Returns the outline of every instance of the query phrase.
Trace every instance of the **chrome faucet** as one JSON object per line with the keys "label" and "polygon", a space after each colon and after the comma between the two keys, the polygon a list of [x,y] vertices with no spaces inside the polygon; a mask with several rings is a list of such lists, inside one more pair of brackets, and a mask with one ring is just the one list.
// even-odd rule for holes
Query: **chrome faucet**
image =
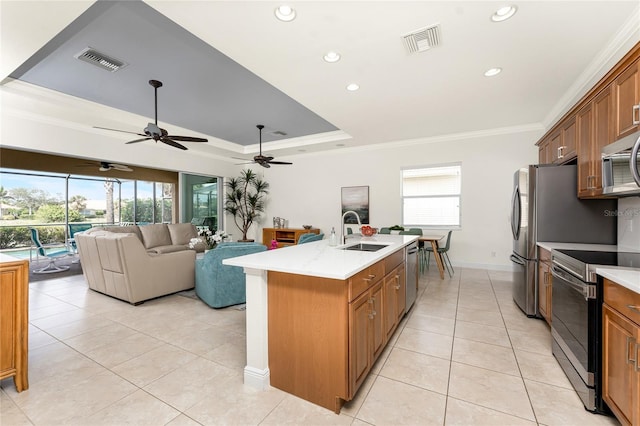
{"label": "chrome faucet", "polygon": [[361,222],[359,216],[355,211],[349,210],[342,215],[341,224],[341,234],[340,238],[341,244],[345,244],[346,242],[346,237],[344,233],[345,218],[347,214],[351,214],[355,215],[358,225],[361,226]]}

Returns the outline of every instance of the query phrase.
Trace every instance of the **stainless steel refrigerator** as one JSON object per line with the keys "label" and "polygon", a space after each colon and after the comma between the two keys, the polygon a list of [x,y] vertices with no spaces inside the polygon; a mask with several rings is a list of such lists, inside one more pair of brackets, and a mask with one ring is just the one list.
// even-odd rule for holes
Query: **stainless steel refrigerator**
{"label": "stainless steel refrigerator", "polygon": [[513,239],[513,252],[510,258],[515,265],[513,280],[513,299],[527,316],[539,316],[538,305],[538,257],[537,242],[591,243],[600,244],[616,244],[617,236],[616,200],[581,200],[577,198],[577,167],[573,165],[554,166],[550,165],[531,165],[515,171],[512,201],[511,224]]}

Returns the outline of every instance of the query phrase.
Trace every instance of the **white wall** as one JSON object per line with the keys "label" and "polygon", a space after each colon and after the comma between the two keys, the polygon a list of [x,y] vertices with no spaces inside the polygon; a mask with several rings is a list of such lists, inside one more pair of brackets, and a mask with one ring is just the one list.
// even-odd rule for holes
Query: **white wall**
{"label": "white wall", "polygon": [[[456,162],[462,162],[462,229],[453,233],[451,244],[450,257],[454,265],[487,267],[499,269],[510,268],[509,256],[512,250],[512,239],[509,224],[509,216],[513,174],[518,167],[537,162],[537,147],[533,146],[541,135],[541,130],[434,143],[399,144],[367,151],[348,150],[302,156],[292,159],[295,165],[256,169],[270,183],[271,189],[266,214],[260,226],[271,227],[274,216],[287,218],[291,227],[300,227],[305,223],[321,229],[327,236],[332,226],[339,234],[341,213],[340,193],[343,186],[369,186],[371,226],[380,227],[401,224],[401,168]],[[261,239],[261,231],[254,226],[254,238]]]}

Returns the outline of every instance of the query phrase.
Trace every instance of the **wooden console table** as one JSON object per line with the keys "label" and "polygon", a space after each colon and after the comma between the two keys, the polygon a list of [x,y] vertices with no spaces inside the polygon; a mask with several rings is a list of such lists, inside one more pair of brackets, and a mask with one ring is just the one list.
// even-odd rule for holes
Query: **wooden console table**
{"label": "wooden console table", "polygon": [[0,253],[0,380],[13,376],[15,387],[18,392],[28,389],[28,297],[29,261],[18,259]]}
{"label": "wooden console table", "polygon": [[294,245],[296,245],[301,235],[308,233],[320,234],[320,230],[316,228],[308,229],[310,230],[299,228],[263,228],[263,233],[262,242],[267,248],[271,248],[271,241],[276,240],[278,244],[278,248]]}

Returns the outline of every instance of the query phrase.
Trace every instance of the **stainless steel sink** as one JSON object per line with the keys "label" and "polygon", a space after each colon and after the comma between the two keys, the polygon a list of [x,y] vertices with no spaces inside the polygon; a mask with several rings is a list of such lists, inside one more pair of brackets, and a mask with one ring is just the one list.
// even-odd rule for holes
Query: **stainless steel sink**
{"label": "stainless steel sink", "polygon": [[377,251],[386,247],[388,246],[385,244],[375,244],[359,243],[354,245],[353,245],[342,248],[342,250],[364,251],[373,252]]}

